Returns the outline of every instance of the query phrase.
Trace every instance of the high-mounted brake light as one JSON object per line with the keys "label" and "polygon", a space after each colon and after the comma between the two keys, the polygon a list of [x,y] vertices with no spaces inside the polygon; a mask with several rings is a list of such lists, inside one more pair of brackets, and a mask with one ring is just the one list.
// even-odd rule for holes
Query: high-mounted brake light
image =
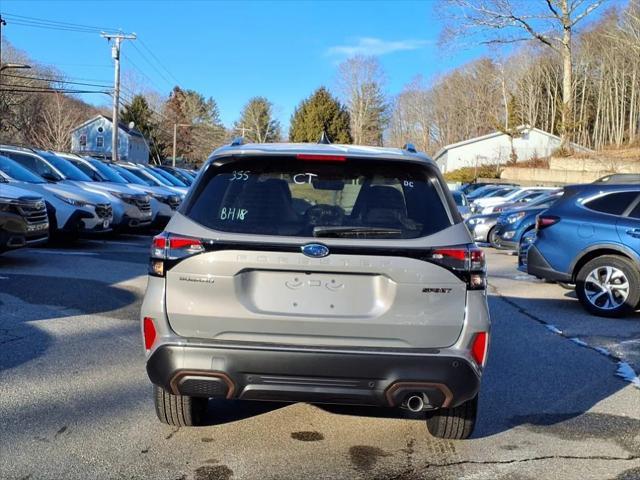
{"label": "high-mounted brake light", "polygon": [[480,366],[484,366],[486,359],[489,338],[488,333],[484,332],[480,332],[475,335],[472,346],[471,351],[472,356],[476,363]]}
{"label": "high-mounted brake light", "polygon": [[336,155],[314,154],[297,154],[296,159],[306,161],[314,161],[343,162],[347,161],[345,156]]}
{"label": "high-mounted brake light", "polygon": [[201,240],[191,237],[177,236],[164,232],[154,238],[151,247],[151,260],[149,274],[155,276],[164,276],[166,270],[165,265],[166,261],[176,261],[196,254],[201,253],[205,250]]}
{"label": "high-mounted brake light", "polygon": [[546,228],[555,224],[559,222],[560,218],[556,216],[552,216],[540,215],[536,218],[536,229],[539,230]]}

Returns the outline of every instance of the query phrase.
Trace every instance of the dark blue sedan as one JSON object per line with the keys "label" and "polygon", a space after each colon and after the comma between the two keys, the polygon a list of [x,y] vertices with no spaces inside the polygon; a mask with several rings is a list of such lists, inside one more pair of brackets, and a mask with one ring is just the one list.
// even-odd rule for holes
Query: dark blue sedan
{"label": "dark blue sedan", "polygon": [[640,185],[619,185],[590,184],[566,187],[562,198],[537,217],[537,237],[527,252],[527,270],[529,274],[552,281],[575,284],[576,293],[582,305],[592,314],[610,317],[619,317],[630,313],[637,309],[640,302]]}

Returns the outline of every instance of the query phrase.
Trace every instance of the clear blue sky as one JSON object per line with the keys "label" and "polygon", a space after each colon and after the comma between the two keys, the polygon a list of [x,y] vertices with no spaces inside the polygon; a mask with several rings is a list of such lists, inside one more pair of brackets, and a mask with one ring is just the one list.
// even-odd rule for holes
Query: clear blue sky
{"label": "clear blue sky", "polygon": [[[194,89],[217,100],[224,124],[231,126],[246,101],[252,96],[264,95],[274,103],[278,117],[286,129],[292,111],[298,103],[320,85],[334,87],[337,64],[353,53],[378,55],[388,77],[388,94],[396,94],[416,75],[432,78],[482,53],[477,49],[452,52],[439,49],[437,39],[442,26],[431,1],[311,2],[277,1],[238,2],[190,1],[94,1],[90,0],[58,1],[0,0],[0,11],[5,14],[116,29],[137,33],[142,41],[124,43],[123,71],[133,70],[142,82],[166,96],[178,79],[181,87]],[[109,46],[98,34],[37,28],[18,24],[20,19],[8,18],[4,33],[7,40],[39,62],[52,65],[70,77],[112,82],[113,72]],[[93,94],[84,98],[97,104],[105,104],[109,99]],[[143,46],[148,47],[168,71],[158,64]]]}

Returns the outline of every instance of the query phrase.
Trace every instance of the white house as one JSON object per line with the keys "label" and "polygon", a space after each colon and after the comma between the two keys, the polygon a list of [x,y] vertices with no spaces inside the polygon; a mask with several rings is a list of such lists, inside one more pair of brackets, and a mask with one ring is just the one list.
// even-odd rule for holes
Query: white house
{"label": "white house", "polygon": [[[112,131],[113,123],[111,118],[104,115],[97,115],[72,130],[72,152],[77,154],[94,156],[102,158],[112,158]],[[120,160],[138,163],[147,164],[149,160],[149,146],[141,132],[119,121],[118,144],[118,156]]]}
{"label": "white house", "polygon": [[[510,159],[512,151],[511,138],[503,132],[498,131],[489,134],[445,146],[435,154],[434,159],[443,173],[466,167],[473,167],[488,164],[492,165],[501,164],[506,164]],[[539,129],[526,126],[518,127],[519,135],[513,138],[513,148],[517,157],[517,161],[523,161],[538,157],[545,157],[550,155],[561,145],[561,139],[557,136]],[[572,143],[572,149],[583,151],[589,151],[585,148]]]}

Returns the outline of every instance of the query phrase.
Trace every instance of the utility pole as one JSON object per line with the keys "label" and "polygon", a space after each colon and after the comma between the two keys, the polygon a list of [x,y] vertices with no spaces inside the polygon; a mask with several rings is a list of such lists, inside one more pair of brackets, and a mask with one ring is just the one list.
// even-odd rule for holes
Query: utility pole
{"label": "utility pole", "polygon": [[2,45],[2,27],[5,26],[6,26],[6,22],[2,17],[0,14],[0,67],[2,64],[2,58],[1,54],[2,50],[1,51]]}
{"label": "utility pole", "polygon": [[113,101],[112,124],[112,162],[118,162],[118,142],[119,124],[118,120],[119,108],[120,80],[120,54],[121,44],[123,40],[136,40],[136,34],[109,34],[102,32],[101,36],[109,41],[113,40],[114,42],[112,49],[112,57],[114,60],[115,67],[114,84]]}

